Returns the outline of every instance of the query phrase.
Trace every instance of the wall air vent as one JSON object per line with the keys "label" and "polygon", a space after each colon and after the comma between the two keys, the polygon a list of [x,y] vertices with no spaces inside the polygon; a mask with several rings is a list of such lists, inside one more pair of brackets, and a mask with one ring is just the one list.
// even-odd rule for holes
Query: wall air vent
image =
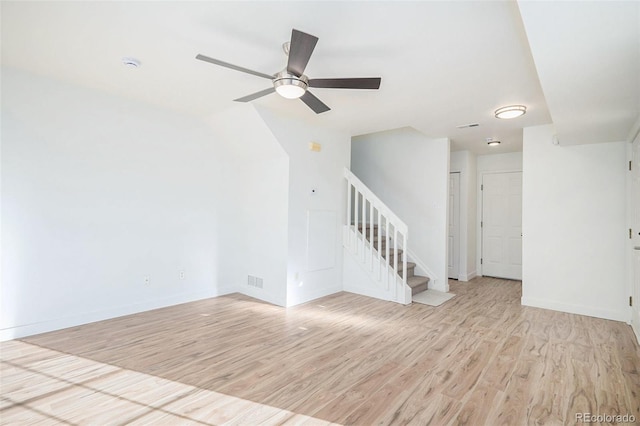
{"label": "wall air vent", "polygon": [[470,123],[472,124],[467,124],[455,126],[459,129],[470,128],[474,127],[478,127],[479,125],[479,123]]}
{"label": "wall air vent", "polygon": [[248,286],[250,286],[262,289],[263,287],[263,278],[261,278],[249,275],[248,278]]}

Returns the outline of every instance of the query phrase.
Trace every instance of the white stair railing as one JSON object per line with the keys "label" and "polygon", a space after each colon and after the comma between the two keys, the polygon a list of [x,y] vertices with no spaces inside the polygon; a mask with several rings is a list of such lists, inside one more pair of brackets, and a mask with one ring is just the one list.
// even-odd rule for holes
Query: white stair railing
{"label": "white stair railing", "polygon": [[345,234],[343,240],[343,245],[358,258],[363,267],[367,268],[372,277],[388,290],[393,291],[393,300],[406,304],[411,303],[411,290],[407,283],[407,250],[408,226],[401,220],[363,183],[349,170],[345,168],[344,173],[347,186],[347,202]]}

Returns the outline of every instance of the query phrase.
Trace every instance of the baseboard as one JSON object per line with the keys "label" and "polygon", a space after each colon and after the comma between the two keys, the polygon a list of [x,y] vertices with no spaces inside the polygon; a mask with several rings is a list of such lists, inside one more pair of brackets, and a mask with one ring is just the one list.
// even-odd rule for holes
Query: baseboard
{"label": "baseboard", "polygon": [[477,276],[476,273],[476,271],[472,271],[472,272],[465,274],[463,274],[459,275],[458,280],[459,281],[466,282],[471,280]]}
{"label": "baseboard", "polygon": [[309,302],[313,300],[343,291],[342,285],[338,285],[333,287],[327,288],[322,288],[317,291],[315,291],[310,294],[305,295],[305,297],[294,299],[296,300],[287,301],[287,307],[290,307],[298,305]]}
{"label": "baseboard", "polygon": [[0,330],[0,341],[4,341],[11,340],[48,332],[128,315],[166,307],[224,295],[236,291],[235,287],[222,288],[211,291],[180,294],[165,298],[141,302],[135,304],[86,313],[34,323],[7,328]]}
{"label": "baseboard", "polygon": [[549,300],[522,297],[521,302],[523,306],[527,306],[547,309],[564,312],[612,320],[626,322],[629,320],[628,315],[620,311],[603,309],[595,307],[568,304]]}
{"label": "baseboard", "polygon": [[634,327],[633,324],[628,324],[631,326],[631,330],[633,330],[633,334],[635,334],[636,338],[636,344],[637,342],[639,346],[640,344],[640,330],[638,327]]}
{"label": "baseboard", "polygon": [[285,302],[279,298],[274,297],[271,293],[263,289],[250,287],[246,286],[238,286],[237,292],[244,295],[273,305],[283,307],[285,306]]}
{"label": "baseboard", "polygon": [[640,346],[640,329],[637,327],[633,327],[635,326],[631,325],[632,329],[633,330],[637,340],[637,342]]}

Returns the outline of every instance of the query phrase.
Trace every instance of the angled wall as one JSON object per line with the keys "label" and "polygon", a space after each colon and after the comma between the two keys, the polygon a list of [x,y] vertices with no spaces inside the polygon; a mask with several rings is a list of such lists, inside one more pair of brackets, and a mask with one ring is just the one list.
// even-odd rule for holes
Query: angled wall
{"label": "angled wall", "polygon": [[[225,163],[221,173],[220,183],[231,196],[220,208],[218,227],[221,239],[227,242],[224,274],[224,281],[230,283],[237,292],[285,307],[287,298],[288,213],[289,195],[289,157],[255,108],[249,104],[237,104],[224,111],[214,115],[207,121],[216,141],[220,144],[219,155]],[[249,275],[259,280],[249,280]]]}
{"label": "angled wall", "polygon": [[[346,133],[321,126],[321,117],[311,113],[308,120],[293,119],[264,108],[256,108],[264,121],[289,157],[288,216],[288,246],[286,286],[287,290],[287,306],[295,305],[342,290],[342,227],[346,205],[346,191],[343,179],[343,169],[349,165],[350,147],[350,136]],[[311,141],[321,145],[320,152],[309,150]]]}

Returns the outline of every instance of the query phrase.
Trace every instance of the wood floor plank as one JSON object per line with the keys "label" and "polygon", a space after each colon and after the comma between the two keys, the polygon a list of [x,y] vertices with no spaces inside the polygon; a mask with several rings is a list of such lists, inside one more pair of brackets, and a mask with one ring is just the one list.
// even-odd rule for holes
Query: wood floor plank
{"label": "wood floor plank", "polygon": [[481,379],[484,384],[491,386],[501,391],[504,391],[515,367],[517,359],[521,352],[524,345],[524,338],[512,335],[506,338],[489,364],[487,370]]}
{"label": "wood floor plank", "polygon": [[594,364],[588,364],[571,358],[567,364],[568,370],[568,381],[567,385],[564,389],[564,396],[567,400],[565,417],[569,418],[573,418],[573,413],[597,413],[597,408],[596,391],[594,383],[596,373]]}
{"label": "wood floor plank", "polygon": [[538,386],[532,389],[529,416],[540,424],[564,424],[566,420],[565,417],[566,413],[562,409],[565,405],[565,387],[568,380],[567,373],[567,365],[569,358],[565,346],[561,343],[551,343],[544,360],[543,374],[540,378]]}
{"label": "wood floor plank", "polygon": [[473,391],[469,392],[466,399],[456,417],[455,424],[459,426],[468,425],[482,425],[486,423],[491,411],[504,397],[504,393],[491,386],[482,384],[473,388]]}
{"label": "wood floor plank", "polygon": [[521,283],[485,277],[466,283],[449,281],[455,297],[438,308],[419,304],[405,306],[348,293],[338,293],[292,308],[280,308],[237,293],[89,324],[0,344],[0,424],[44,424],[263,425],[389,425],[483,425],[566,424],[575,422],[575,413],[631,414],[640,420],[640,349],[628,324],[521,306]]}
{"label": "wood floor plank", "polygon": [[521,356],[518,361],[505,390],[503,400],[499,403],[500,409],[492,412],[487,420],[487,424],[500,425],[507,425],[526,424],[532,410],[533,395],[536,388],[540,385],[540,381],[543,376],[544,364],[538,357],[525,356]]}

